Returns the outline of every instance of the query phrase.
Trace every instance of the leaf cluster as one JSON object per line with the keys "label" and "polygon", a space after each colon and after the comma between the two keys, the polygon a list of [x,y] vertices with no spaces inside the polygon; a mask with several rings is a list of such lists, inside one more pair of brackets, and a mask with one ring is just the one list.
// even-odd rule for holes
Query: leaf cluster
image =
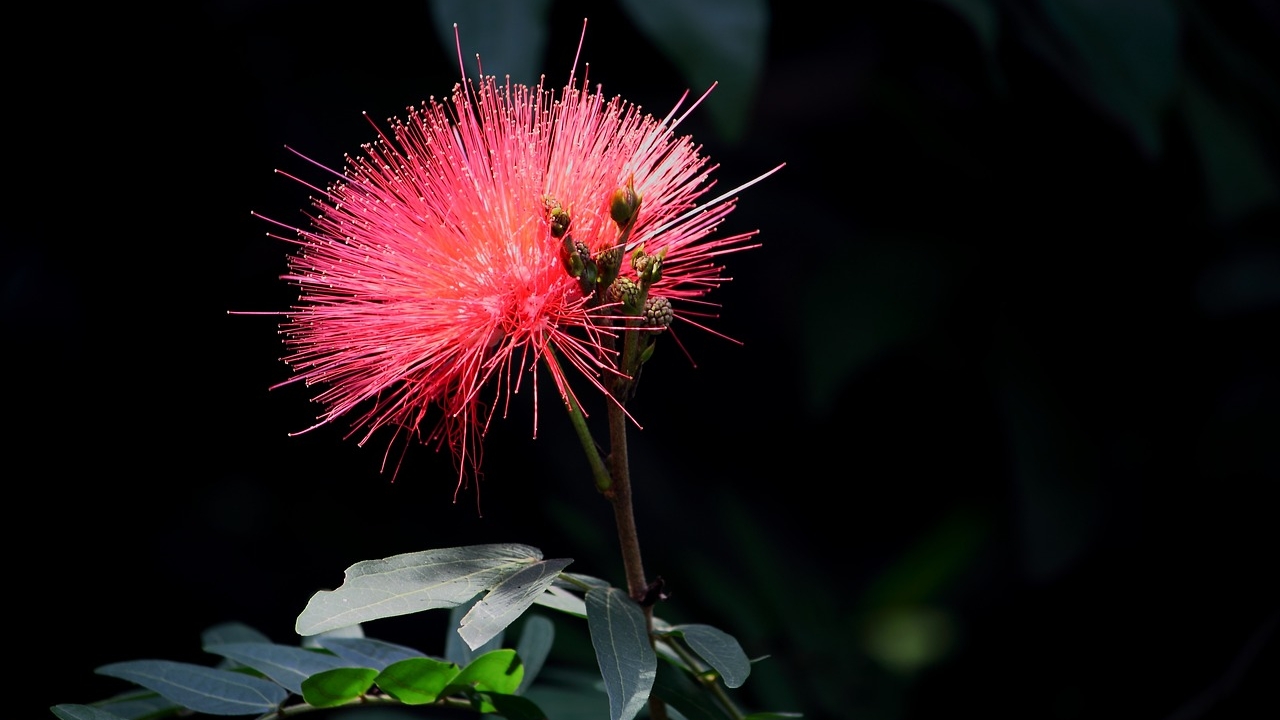
{"label": "leaf cluster", "polygon": [[[525,694],[551,653],[555,624],[542,614],[526,613],[535,605],[587,621],[611,720],[630,720],[640,714],[653,692],[671,707],[673,717],[689,720],[757,720],[794,715],[772,713],[744,715],[730,701],[724,689],[739,687],[749,675],[751,663],[733,637],[707,624],[670,625],[654,617],[652,633],[643,609],[626,592],[594,577],[564,572],[571,559],[544,560],[539,549],[517,544],[492,544],[422,551],[357,563],[348,568],[340,588],[315,593],[295,623],[300,645],[277,644],[255,629],[235,622],[212,627],[202,635],[202,649],[221,659],[216,667],[154,659],[119,662],[97,668],[97,673],[129,682],[138,687],[94,704],[57,704],[50,709],[61,720],[148,720],[191,715],[249,716],[269,720],[328,708],[387,705],[446,708],[518,720],[544,720],[551,716]],[[362,623],[444,607],[451,610],[451,628],[443,657],[365,636]],[[502,647],[506,629],[523,616],[515,648]]]}

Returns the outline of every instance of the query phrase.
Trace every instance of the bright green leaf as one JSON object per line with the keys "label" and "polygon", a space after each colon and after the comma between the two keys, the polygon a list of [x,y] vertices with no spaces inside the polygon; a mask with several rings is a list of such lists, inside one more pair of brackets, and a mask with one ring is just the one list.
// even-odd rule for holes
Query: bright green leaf
{"label": "bright green leaf", "polygon": [[422,551],[356,563],[346,570],[343,584],[337,590],[316,592],[296,621],[296,631],[301,635],[311,635],[377,619],[413,613],[436,608],[451,608],[472,598],[518,570],[542,559],[541,552],[529,546],[517,544],[493,544]]}
{"label": "bright green leaf", "polygon": [[473,651],[494,637],[523,614],[533,603],[555,580],[560,571],[570,563],[572,559],[558,559],[536,563],[521,569],[493,586],[489,591],[462,619],[458,633]]}
{"label": "bright green leaf", "polygon": [[50,707],[53,714],[62,720],[128,720],[125,718],[87,705],[71,704],[61,704]]}
{"label": "bright green leaf", "polygon": [[388,666],[377,676],[374,682],[384,691],[401,702],[410,705],[427,704],[437,700],[442,690],[454,680],[460,671],[457,665],[426,657],[403,660]]}
{"label": "bright green leaf", "polygon": [[675,626],[674,630],[679,631],[692,650],[718,672],[727,687],[734,688],[741,686],[750,673],[750,661],[735,638],[712,626],[701,624],[686,624]]}
{"label": "bright green leaf", "polygon": [[204,651],[225,657],[259,672],[298,695],[302,695],[302,682],[310,676],[323,671],[350,666],[339,657],[294,646],[256,642],[234,642],[204,646]]}
{"label": "bright green leaf", "polygon": [[704,105],[720,135],[730,143],[741,138],[745,130],[745,118],[750,117],[764,63],[770,19],[767,0],[701,0],[695,3],[684,0],[623,0],[621,5],[637,26],[679,69],[698,96],[714,83],[719,83]]}
{"label": "bright green leaf", "polygon": [[480,690],[512,695],[519,686],[524,674],[523,664],[513,649],[501,649],[488,652],[478,657],[460,671],[449,685],[456,687],[468,687]]}
{"label": "bright green leaf", "polygon": [[289,693],[282,687],[272,682],[240,673],[192,664],[161,660],[143,660],[109,664],[95,669],[96,673],[129,681],[158,693],[173,702],[198,712],[214,715],[235,715],[258,714],[273,710],[287,698]]}
{"label": "bright green leaf", "polygon": [[516,647],[517,654],[525,664],[524,677],[516,693],[520,694],[524,692],[537,676],[550,652],[554,642],[554,622],[538,614],[526,615]]}
{"label": "bright green leaf", "polygon": [[367,693],[378,675],[378,671],[370,668],[339,668],[320,672],[304,680],[302,684],[303,698],[309,705],[322,708],[333,707],[350,702]]}
{"label": "bright green leaf", "polygon": [[657,662],[648,634],[644,614],[639,605],[622,590],[614,588],[588,590],[585,600],[589,630],[593,647],[610,702],[610,720],[631,720],[647,702],[654,681]]}
{"label": "bright green leaf", "polygon": [[380,671],[395,662],[410,658],[425,657],[425,654],[417,650],[388,642],[367,638],[323,637],[318,640],[321,647],[332,652],[343,660],[344,665],[371,668]]}
{"label": "bright green leaf", "polygon": [[468,76],[475,72],[475,61],[478,54],[485,74],[501,77],[509,75],[514,82],[532,86],[536,84],[543,69],[542,65],[548,34],[548,18],[551,0],[487,0],[481,3],[470,0],[430,0],[430,8],[437,36],[446,52],[456,49],[457,39],[454,34],[454,24],[457,24]]}

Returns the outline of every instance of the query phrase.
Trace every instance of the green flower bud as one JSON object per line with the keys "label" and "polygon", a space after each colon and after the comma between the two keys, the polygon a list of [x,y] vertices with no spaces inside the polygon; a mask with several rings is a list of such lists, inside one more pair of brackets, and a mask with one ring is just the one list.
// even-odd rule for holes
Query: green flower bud
{"label": "green flower bud", "polygon": [[571,220],[568,212],[561,206],[559,202],[549,195],[543,196],[543,203],[546,210],[552,236],[558,238],[565,236],[570,226]]}
{"label": "green flower bud", "polygon": [[627,227],[636,217],[642,198],[634,189],[634,177],[629,177],[626,185],[614,191],[610,203],[610,216],[621,229]]}
{"label": "green flower bud", "polygon": [[609,287],[608,292],[609,299],[614,302],[620,302],[627,314],[638,314],[641,309],[638,304],[641,296],[641,290],[639,286],[627,277],[622,276],[616,278]]}

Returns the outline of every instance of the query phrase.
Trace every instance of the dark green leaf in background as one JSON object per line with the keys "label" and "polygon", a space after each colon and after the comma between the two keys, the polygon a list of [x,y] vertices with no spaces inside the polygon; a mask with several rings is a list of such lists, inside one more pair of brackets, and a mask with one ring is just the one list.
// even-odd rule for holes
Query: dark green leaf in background
{"label": "dark green leaf in background", "polygon": [[75,704],[60,704],[50,708],[53,714],[62,720],[126,720],[128,719],[91,706]]}
{"label": "dark green leaf in background", "polygon": [[[548,69],[542,67],[548,35],[548,20],[551,0],[486,0],[480,3],[473,0],[428,0],[438,39],[446,51],[454,50],[459,39],[462,47],[462,59],[469,77],[476,76],[476,55],[485,74],[502,78],[509,75],[513,82],[530,86],[536,86],[539,76]],[[568,80],[570,67],[563,68],[563,79]],[[458,26],[458,39],[454,34],[454,23]]]}
{"label": "dark green leaf in background", "polygon": [[521,694],[529,687],[540,671],[553,646],[555,634],[554,623],[541,615],[529,614],[525,618],[515,650],[525,665],[524,677],[516,693]]}
{"label": "dark green leaf in background", "polygon": [[682,0],[622,0],[621,5],[636,25],[672,62],[683,74],[695,99],[714,83],[719,83],[704,105],[717,131],[728,142],[740,141],[746,134],[746,118],[750,117],[765,59],[770,21],[768,3],[764,0],[705,0],[701,2]]}

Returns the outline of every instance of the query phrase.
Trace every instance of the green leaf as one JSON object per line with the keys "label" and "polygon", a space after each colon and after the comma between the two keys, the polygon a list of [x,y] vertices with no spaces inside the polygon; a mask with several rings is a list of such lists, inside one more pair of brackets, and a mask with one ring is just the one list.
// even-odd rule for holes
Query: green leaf
{"label": "green leaf", "polygon": [[318,642],[321,647],[332,652],[344,661],[343,665],[366,667],[381,671],[393,663],[410,658],[425,657],[425,653],[403,646],[383,641],[367,638],[328,637],[319,638]]}
{"label": "green leaf", "polygon": [[505,694],[512,694],[519,686],[524,674],[523,664],[514,649],[499,649],[481,655],[460,671],[450,683],[450,687],[464,687]]}
{"label": "green leaf", "polygon": [[1205,180],[1204,186],[1212,209],[1223,220],[1234,221],[1274,203],[1280,195],[1280,184],[1269,166],[1264,145],[1239,112],[1225,105],[1197,77],[1190,77],[1185,84],[1181,98],[1181,111],[1198,155]]}
{"label": "green leaf", "polygon": [[750,673],[750,661],[735,638],[717,628],[703,624],[685,624],[676,626],[672,630],[680,633],[693,651],[718,672],[727,687],[734,688],[741,686]]}
{"label": "green leaf", "polygon": [[582,618],[587,616],[585,604],[581,597],[564,588],[553,586],[534,600],[535,604]]}
{"label": "green leaf", "polygon": [[521,695],[536,678],[549,654],[554,642],[554,622],[540,615],[532,614],[526,616],[516,648],[517,655],[521,658],[525,665],[524,678],[516,692]]}
{"label": "green leaf", "polygon": [[133,720],[174,715],[176,710],[180,710],[181,706],[153,692],[141,688],[133,692],[120,694],[97,704],[99,708],[128,719]]}
{"label": "green leaf", "polygon": [[206,646],[230,643],[253,642],[268,643],[272,642],[269,637],[252,627],[239,622],[228,622],[212,626],[206,629],[201,636],[202,645]]}
{"label": "green leaf", "polygon": [[236,715],[259,714],[272,711],[288,697],[288,691],[272,682],[240,673],[192,664],[161,660],[141,660],[109,664],[95,669],[96,673],[129,681],[158,693],[173,702],[195,711],[213,715]]}
{"label": "green leaf", "polygon": [[458,665],[464,667],[469,664],[477,657],[489,651],[501,648],[503,636],[501,632],[477,648],[471,648],[456,630],[461,626],[463,618],[482,597],[478,595],[471,600],[455,607],[450,610],[445,641],[445,659]]}
{"label": "green leaf", "polygon": [[683,0],[622,0],[622,7],[641,31],[669,58],[699,95],[714,83],[720,83],[704,104],[716,129],[725,140],[732,142],[744,136],[746,118],[750,117],[765,59],[769,22],[768,3],[764,0],[702,0],[698,2]]}
{"label": "green leaf", "polygon": [[493,586],[480,602],[476,603],[462,619],[458,633],[473,651],[499,633],[523,614],[533,603],[554,581],[561,570],[571,563],[572,559],[559,559],[536,563],[521,569]]}
{"label": "green leaf", "polygon": [[657,667],[653,693],[673,708],[677,710],[689,720],[731,720],[731,716],[715,700],[711,694],[694,681],[688,672],[669,663],[661,662]]}
{"label": "green leaf", "polygon": [[453,24],[457,24],[468,75],[475,70],[475,60],[478,53],[485,74],[499,76],[510,75],[513,82],[535,86],[540,75],[548,34],[548,20],[550,0],[488,0],[482,3],[471,0],[431,0],[429,4],[437,36],[447,53],[456,47]]}
{"label": "green leaf", "polygon": [[50,709],[54,715],[62,720],[127,720],[127,718],[86,705],[74,704],[61,704],[50,707]]}
{"label": "green leaf", "polygon": [[302,682],[310,676],[323,671],[349,666],[351,664],[336,656],[293,646],[256,642],[235,642],[205,646],[204,651],[225,657],[259,672],[298,695],[302,695]]}
{"label": "green leaf", "polygon": [[324,708],[346,704],[367,693],[372,686],[379,672],[370,668],[339,668],[320,672],[302,681],[302,696],[307,703],[315,707]]}
{"label": "green leaf", "polygon": [[654,682],[657,662],[648,634],[644,614],[639,605],[623,591],[616,588],[591,589],[585,596],[588,625],[593,647],[609,699],[611,720],[631,720],[646,703]]}
{"label": "green leaf", "polygon": [[520,696],[498,693],[488,693],[485,698],[492,704],[496,711],[509,720],[548,720],[548,716],[532,701]]}
{"label": "green leaf", "polygon": [[337,590],[316,592],[296,621],[296,631],[301,635],[311,635],[377,619],[413,613],[436,608],[450,608],[469,600],[518,570],[542,559],[541,552],[533,547],[517,544],[492,544],[421,551],[356,563],[346,570],[343,584]]}
{"label": "green leaf", "polygon": [[452,663],[425,657],[402,660],[387,667],[377,676],[374,682],[384,691],[401,702],[410,705],[426,704],[436,701],[442,692],[459,674],[459,667]]}
{"label": "green leaf", "polygon": [[1148,157],[1158,157],[1163,147],[1162,130],[1164,116],[1171,106],[1178,86],[1181,67],[1179,51],[1180,17],[1170,0],[1129,0],[1122,2],[1107,0],[1040,0],[1040,5],[1052,29],[1053,39],[1038,38],[1032,32],[1033,47],[1084,95],[1125,126]]}

